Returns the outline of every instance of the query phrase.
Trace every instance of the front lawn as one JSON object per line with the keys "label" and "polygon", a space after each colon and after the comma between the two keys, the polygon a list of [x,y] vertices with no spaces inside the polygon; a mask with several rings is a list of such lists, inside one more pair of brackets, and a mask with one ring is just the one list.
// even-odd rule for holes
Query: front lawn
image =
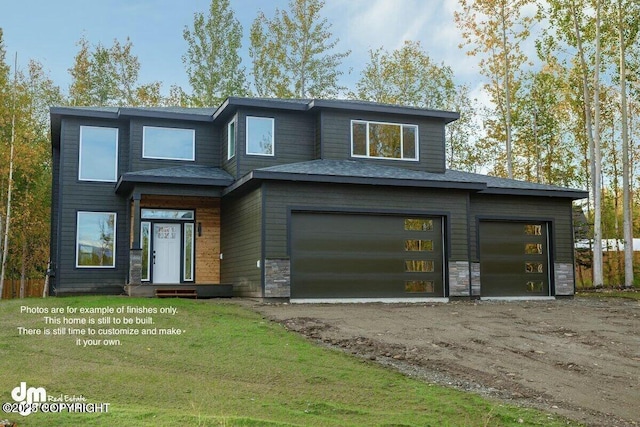
{"label": "front lawn", "polygon": [[[567,425],[566,421],[534,410],[512,407],[473,395],[418,381],[340,352],[322,348],[236,304],[211,300],[137,299],[122,297],[71,297],[0,301],[1,318],[0,339],[0,401],[12,403],[11,390],[26,381],[27,387],[43,387],[49,397],[81,396],[91,403],[109,403],[109,412],[100,414],[36,413],[25,417],[15,414],[0,414],[0,418],[18,422],[18,426],[261,426],[265,425],[336,426],[388,426],[413,425],[452,426]],[[138,335],[42,335],[45,329],[62,332],[61,327],[77,329],[119,329],[138,330]],[[177,314],[134,314],[129,307],[146,310],[177,309]],[[79,314],[92,308],[122,310],[122,314]],[[45,323],[45,316],[61,319],[65,324]],[[156,331],[156,335],[140,335],[143,329]],[[55,308],[65,311],[64,315],[50,313]],[[158,336],[161,329],[172,334]],[[50,314],[33,313],[37,308]],[[129,319],[135,323],[123,325]]]}

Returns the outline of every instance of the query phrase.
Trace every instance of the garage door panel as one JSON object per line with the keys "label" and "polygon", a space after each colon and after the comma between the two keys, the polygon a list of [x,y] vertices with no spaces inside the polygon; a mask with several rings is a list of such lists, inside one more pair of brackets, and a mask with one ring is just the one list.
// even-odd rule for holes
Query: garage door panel
{"label": "garage door panel", "polygon": [[343,214],[293,213],[291,225],[291,298],[364,298],[428,296],[443,296],[442,222],[440,218],[430,218],[426,221],[416,220],[410,225],[417,230],[406,230],[405,217]]}
{"label": "garage door panel", "polygon": [[534,222],[511,222],[485,221],[480,223],[480,257],[481,279],[481,296],[497,296],[501,297],[520,296],[549,296],[549,261],[547,237],[548,229],[546,223]]}
{"label": "garage door panel", "polygon": [[384,255],[373,257],[354,257],[347,259],[343,257],[330,256],[322,257],[323,263],[317,261],[319,258],[315,256],[304,259],[297,263],[296,267],[306,273],[326,272],[326,265],[330,263],[332,272],[344,274],[355,273],[361,274],[372,273],[391,273],[395,274],[404,272],[404,267],[403,263],[396,260],[385,258]]}
{"label": "garage door panel", "polygon": [[297,242],[299,251],[321,252],[332,253],[338,248],[342,252],[365,253],[376,253],[381,252],[396,253],[404,249],[404,242],[398,239],[398,241],[388,240],[381,239],[379,235],[374,235],[370,233],[361,235],[342,233],[342,234],[333,236],[321,235],[311,236],[303,241]]}
{"label": "garage door panel", "polygon": [[417,296],[423,296],[425,293],[406,294],[404,282],[398,282],[396,275],[367,274],[319,274],[305,275],[304,280],[313,283],[313,293],[308,290],[296,293],[294,298],[316,298],[319,293],[324,298],[330,298],[325,295],[331,295],[331,298],[369,298],[373,297],[380,298],[397,298],[400,294],[404,297]]}

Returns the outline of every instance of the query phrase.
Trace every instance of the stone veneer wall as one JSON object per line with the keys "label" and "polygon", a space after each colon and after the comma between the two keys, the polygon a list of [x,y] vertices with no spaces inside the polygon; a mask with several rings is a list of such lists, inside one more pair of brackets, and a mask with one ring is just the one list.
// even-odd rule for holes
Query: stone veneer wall
{"label": "stone veneer wall", "polygon": [[555,295],[564,296],[570,295],[574,295],[574,265],[571,263],[554,263],[554,271],[555,291]]}
{"label": "stone veneer wall", "polygon": [[449,262],[449,295],[452,297],[469,297],[469,263],[466,261]]}
{"label": "stone veneer wall", "polygon": [[130,263],[129,270],[129,278],[128,285],[140,285],[142,282],[142,249],[130,249],[129,258]]}
{"label": "stone veneer wall", "polygon": [[472,262],[471,265],[471,286],[472,296],[480,296],[481,288],[480,262]]}
{"label": "stone veneer wall", "polygon": [[265,259],[265,285],[264,298],[290,298],[290,259]]}

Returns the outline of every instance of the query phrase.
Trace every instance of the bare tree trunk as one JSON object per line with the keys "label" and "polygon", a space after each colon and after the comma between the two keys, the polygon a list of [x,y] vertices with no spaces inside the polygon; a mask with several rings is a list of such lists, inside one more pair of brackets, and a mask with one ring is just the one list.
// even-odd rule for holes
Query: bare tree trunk
{"label": "bare tree trunk", "polygon": [[600,32],[601,28],[600,18],[601,6],[600,0],[596,0],[596,37],[595,41],[596,45],[595,58],[594,83],[594,126],[595,130],[593,134],[594,146],[594,175],[593,179],[595,192],[594,197],[594,238],[595,242],[594,265],[594,286],[599,287],[603,286],[603,274],[602,267],[603,263],[602,242],[602,188],[601,170],[600,123],[600,87],[599,74],[601,54],[600,40],[601,36]]}
{"label": "bare tree trunk", "polygon": [[47,268],[45,276],[45,280],[43,288],[43,292],[42,297],[45,298],[48,296],[49,292],[50,273],[51,271],[51,261],[49,260],[47,264]]}
{"label": "bare tree trunk", "polygon": [[9,172],[7,195],[6,218],[4,234],[4,238],[3,251],[0,272],[0,298],[1,298],[4,286],[4,282],[7,256],[8,254],[8,244],[10,224],[12,188],[13,182],[13,162],[14,154],[15,132],[16,89],[17,87],[17,54],[16,52],[14,64],[14,83],[12,99],[13,97],[13,107],[11,129],[10,151]]}
{"label": "bare tree trunk", "polygon": [[27,253],[27,244],[26,239],[23,241],[22,252],[21,267],[20,290],[20,299],[25,298],[26,290],[26,282],[27,280],[26,275]]}
{"label": "bare tree trunk", "polygon": [[625,268],[624,281],[625,288],[629,288],[633,287],[634,277],[633,264],[634,260],[632,211],[630,182],[629,153],[628,117],[627,104],[626,77],[626,65],[625,42],[623,27],[622,0],[618,0],[618,25],[619,47],[619,63],[620,81],[622,128],[623,170],[623,219],[624,239],[625,243],[624,250],[624,264]]}
{"label": "bare tree trunk", "polygon": [[596,71],[594,85],[594,94],[598,93],[594,98],[596,105],[596,114],[595,135],[591,114],[591,98],[588,80],[588,69],[585,58],[575,1],[571,0],[571,8],[577,47],[582,70],[582,76],[586,129],[590,145],[591,157],[590,161],[591,169],[591,189],[593,193],[594,205],[594,241],[592,266],[593,286],[598,287],[603,286],[603,264],[602,241],[601,214],[601,172],[599,138],[599,92],[599,73],[597,69],[600,65],[600,0],[597,1],[596,33]]}
{"label": "bare tree trunk", "polygon": [[506,1],[502,1],[501,15],[502,21],[502,40],[504,52],[504,69],[505,91],[506,123],[506,136],[507,166],[508,178],[513,179],[512,145],[511,126],[511,105],[510,98],[511,94],[509,76],[509,59],[507,46],[507,42],[505,17],[506,11],[505,12]]}

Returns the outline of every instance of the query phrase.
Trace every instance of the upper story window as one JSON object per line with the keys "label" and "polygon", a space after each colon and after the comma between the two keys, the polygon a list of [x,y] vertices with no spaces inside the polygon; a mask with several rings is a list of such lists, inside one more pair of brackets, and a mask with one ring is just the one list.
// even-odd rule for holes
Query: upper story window
{"label": "upper story window", "polygon": [[274,119],[272,118],[247,116],[246,137],[246,153],[250,155],[254,155],[273,156],[275,151],[274,140]]}
{"label": "upper story window", "polygon": [[351,122],[351,148],[353,157],[362,157],[407,160],[418,160],[418,127],[415,125],[353,120]]}
{"label": "upper story window", "polygon": [[118,139],[118,128],[86,126],[80,126],[79,161],[79,180],[88,181],[92,181],[113,182],[117,181]]}
{"label": "upper story window", "polygon": [[232,159],[235,155],[236,147],[236,128],[235,123],[236,125],[235,119],[228,123],[227,135],[228,139],[227,144],[227,158],[228,160]]}
{"label": "upper story window", "polygon": [[143,126],[143,158],[172,160],[195,161],[195,131],[191,129],[169,128],[161,127]]}

